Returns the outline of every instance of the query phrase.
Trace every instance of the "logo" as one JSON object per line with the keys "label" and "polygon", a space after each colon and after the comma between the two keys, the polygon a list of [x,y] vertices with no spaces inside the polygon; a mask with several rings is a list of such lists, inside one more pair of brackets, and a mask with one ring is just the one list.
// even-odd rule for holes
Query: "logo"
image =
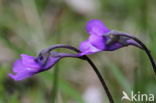
{"label": "logo", "polygon": [[154,96],[155,98],[154,94],[143,94],[139,91],[136,93],[133,92],[133,91],[129,94],[131,94],[129,98],[128,94],[124,91],[122,92],[123,94],[123,98],[122,96],[121,101],[125,100],[132,101],[142,101],[140,102],[147,101],[145,102],[150,101],[154,101]]}

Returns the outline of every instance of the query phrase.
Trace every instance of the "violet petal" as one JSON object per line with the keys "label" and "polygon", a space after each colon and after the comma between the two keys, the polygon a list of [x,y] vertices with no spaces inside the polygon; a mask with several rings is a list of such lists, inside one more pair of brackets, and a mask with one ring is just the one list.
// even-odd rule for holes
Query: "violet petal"
{"label": "violet petal", "polygon": [[99,49],[104,50],[106,46],[106,38],[101,36],[91,35],[89,38],[89,42],[94,46]]}
{"label": "violet petal", "polygon": [[86,30],[92,35],[97,35],[101,36],[111,31],[104,25],[102,21],[95,19],[88,21],[87,25],[86,26]]}
{"label": "violet petal", "polygon": [[99,49],[95,47],[91,44],[90,43],[87,39],[86,41],[80,43],[80,47],[79,45],[80,51],[83,52],[79,54],[80,56],[85,55],[94,54],[94,53],[102,51],[102,50]]}
{"label": "violet petal", "polygon": [[21,56],[23,64],[32,68],[40,68],[40,65],[38,64],[37,63],[34,59],[36,59],[34,57],[26,55],[27,54],[21,54]]}
{"label": "violet petal", "polygon": [[13,68],[13,72],[18,73],[28,70],[30,72],[35,72],[40,70],[38,68],[34,68],[24,65],[21,59],[19,59],[14,63]]}
{"label": "violet petal", "polygon": [[26,78],[30,77],[36,73],[34,72],[22,71],[24,72],[19,73],[15,75],[13,74],[9,74],[9,76],[13,79],[17,81],[22,80]]}

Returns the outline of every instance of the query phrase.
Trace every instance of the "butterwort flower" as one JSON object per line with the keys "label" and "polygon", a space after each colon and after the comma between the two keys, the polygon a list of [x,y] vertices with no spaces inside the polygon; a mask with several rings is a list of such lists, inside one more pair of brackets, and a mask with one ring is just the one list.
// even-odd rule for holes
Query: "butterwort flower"
{"label": "butterwort flower", "polygon": [[87,26],[86,24],[86,29],[87,31],[90,35],[88,39],[80,43],[79,47],[81,52],[79,55],[81,56],[84,55],[94,54],[94,53],[102,51],[113,51],[126,46],[131,45],[141,48],[139,44],[135,41],[127,37],[117,36],[112,36],[111,33],[114,33],[106,27],[103,23],[102,21],[95,19],[92,20],[88,21]]}
{"label": "butterwort flower", "polygon": [[33,76],[33,75],[43,71],[47,70],[57,63],[57,62],[62,58],[58,56],[58,57],[49,56],[45,65],[43,65],[44,57],[42,56],[36,60],[35,61],[35,57],[24,54],[21,54],[21,59],[18,59],[13,65],[13,72],[16,74],[9,74],[9,76],[13,79],[17,81],[22,80],[29,77]]}

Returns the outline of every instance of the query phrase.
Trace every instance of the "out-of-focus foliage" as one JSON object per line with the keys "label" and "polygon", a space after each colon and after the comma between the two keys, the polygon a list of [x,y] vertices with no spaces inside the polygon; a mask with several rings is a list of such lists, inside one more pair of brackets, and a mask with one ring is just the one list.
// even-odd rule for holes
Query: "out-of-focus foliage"
{"label": "out-of-focus foliage", "polygon": [[[0,0],[0,103],[91,103],[86,101],[94,96],[97,102],[95,103],[108,103],[107,97],[97,77],[89,65],[85,62],[77,59],[67,58],[62,60],[54,67],[50,70],[36,75],[31,78],[22,81],[16,82],[9,77],[8,78],[8,73],[12,72],[12,66],[16,59],[18,59],[21,53],[25,53],[31,55],[36,56],[38,52],[42,49],[55,44],[69,44],[78,47],[80,42],[87,39],[89,35],[85,29],[86,22],[91,19],[101,19],[108,28],[119,30],[133,34],[142,40],[148,47],[151,51],[152,55],[156,58],[156,28],[156,16],[155,12],[156,8],[156,0]],[[90,56],[98,67],[104,78],[116,103],[120,103],[123,90],[129,93],[132,91],[144,93],[152,93],[156,95],[156,83],[152,67],[145,53],[142,51],[134,47],[126,47],[117,51],[111,52],[103,52]],[[61,48],[60,52],[65,52],[67,51]]]}

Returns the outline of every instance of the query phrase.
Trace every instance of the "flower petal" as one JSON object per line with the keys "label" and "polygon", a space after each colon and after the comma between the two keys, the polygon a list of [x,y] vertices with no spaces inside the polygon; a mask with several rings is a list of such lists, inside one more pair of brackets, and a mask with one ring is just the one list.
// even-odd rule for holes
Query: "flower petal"
{"label": "flower petal", "polygon": [[81,52],[79,55],[80,56],[85,55],[94,54],[94,53],[102,51],[102,50],[99,49],[95,47],[91,44],[90,43],[87,39],[86,41],[82,42],[81,42],[79,47]]}
{"label": "flower petal", "polygon": [[13,72],[17,73],[20,72],[24,71],[25,68],[22,67],[24,66],[21,59],[19,59],[17,60],[16,61],[13,65]]}
{"label": "flower petal", "polygon": [[22,59],[18,59],[13,65],[13,72],[16,73],[20,73],[27,70],[27,71],[32,72],[36,72],[40,70],[41,69],[34,68],[27,66],[24,65],[22,61]]}
{"label": "flower petal", "polygon": [[93,35],[92,34],[89,38],[89,42],[94,46],[99,49],[104,50],[106,46],[106,42],[107,38],[105,37]]}
{"label": "flower petal", "polygon": [[[49,57],[47,62],[45,66],[43,67],[41,67],[39,63],[34,60],[35,59],[34,57],[23,54],[21,54],[22,59],[19,59],[14,63],[13,68],[13,72],[17,74],[13,75],[15,74],[9,74],[10,77],[17,81],[20,80],[27,78],[39,72],[46,70],[50,68],[55,64],[62,58],[60,57],[53,57],[51,56]],[[42,62],[44,61],[39,61]]]}
{"label": "flower petal", "polygon": [[86,26],[86,30],[92,35],[96,35],[101,36],[105,34],[106,33],[110,32],[111,31],[107,28],[106,27],[102,22],[102,21],[95,19],[88,21],[87,25]]}
{"label": "flower petal", "polygon": [[24,72],[19,73],[15,75],[13,74],[9,74],[9,76],[13,79],[17,81],[22,80],[26,78],[30,77],[36,73],[34,72],[22,71]]}
{"label": "flower petal", "polygon": [[40,67],[39,63],[38,65],[37,62],[33,59],[36,59],[34,57],[26,55],[27,54],[21,54],[21,56],[23,64],[32,68],[36,68],[39,69]]}

